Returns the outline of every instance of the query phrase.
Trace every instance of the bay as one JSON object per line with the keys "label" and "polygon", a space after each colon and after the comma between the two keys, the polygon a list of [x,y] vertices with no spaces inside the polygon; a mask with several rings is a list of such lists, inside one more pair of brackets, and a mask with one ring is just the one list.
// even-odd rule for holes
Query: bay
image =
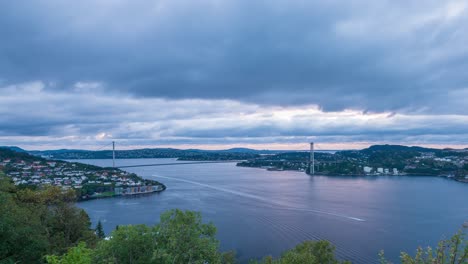
{"label": "bay", "polygon": [[[333,243],[340,258],[351,260],[355,263],[378,263],[378,251],[384,250],[387,257],[397,264],[400,251],[414,252],[418,246],[435,246],[440,239],[451,237],[468,218],[468,185],[439,177],[412,176],[346,177],[309,176],[302,172],[288,171],[270,171],[254,168],[235,167],[235,163],[218,163],[214,164],[194,164],[175,166],[125,168],[145,178],[158,180],[166,185],[167,189],[163,193],[129,197],[120,197],[79,202],[78,206],[86,210],[94,225],[100,220],[107,235],[118,225],[135,224],[156,224],[162,212],[174,208],[201,211],[204,221],[214,223],[218,230],[218,236],[223,250],[235,250],[239,259],[245,264],[249,259],[270,255],[276,256],[305,240],[326,239]],[[120,159],[116,161],[117,166],[163,163],[179,163],[174,159]],[[102,166],[112,166],[112,160],[78,160],[80,162]]]}

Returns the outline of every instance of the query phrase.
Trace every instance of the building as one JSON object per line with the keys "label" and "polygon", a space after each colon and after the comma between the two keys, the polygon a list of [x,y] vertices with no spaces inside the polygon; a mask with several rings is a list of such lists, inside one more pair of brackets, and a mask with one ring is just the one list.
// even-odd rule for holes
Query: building
{"label": "building", "polygon": [[377,168],[377,172],[380,173],[384,173],[384,172],[383,168]]}
{"label": "building", "polygon": [[372,171],[372,167],[364,166],[363,169],[364,173],[371,173]]}

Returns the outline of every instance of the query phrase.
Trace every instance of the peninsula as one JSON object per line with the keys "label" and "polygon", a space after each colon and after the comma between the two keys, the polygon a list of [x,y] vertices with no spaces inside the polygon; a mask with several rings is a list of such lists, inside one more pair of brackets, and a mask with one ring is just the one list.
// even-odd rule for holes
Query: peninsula
{"label": "peninsula", "polygon": [[157,181],[144,179],[134,174],[115,168],[106,168],[75,162],[69,162],[61,160],[53,160],[31,155],[25,152],[19,152],[5,148],[0,148],[0,171],[3,171],[17,186],[35,189],[48,185],[57,186],[64,190],[74,189],[78,200],[84,200],[107,197],[132,195],[159,192],[166,189],[165,185]]}

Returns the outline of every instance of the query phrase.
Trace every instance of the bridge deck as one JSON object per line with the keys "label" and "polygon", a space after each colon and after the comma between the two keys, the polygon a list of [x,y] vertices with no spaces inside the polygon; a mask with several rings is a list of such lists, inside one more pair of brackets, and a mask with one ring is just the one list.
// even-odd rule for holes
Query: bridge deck
{"label": "bridge deck", "polygon": [[228,163],[241,162],[237,160],[230,160],[228,161],[203,161],[187,162],[167,163],[148,164],[132,165],[121,166],[117,166],[115,167],[120,169],[124,168],[140,167],[159,166],[164,166],[181,165],[198,164],[217,163]]}

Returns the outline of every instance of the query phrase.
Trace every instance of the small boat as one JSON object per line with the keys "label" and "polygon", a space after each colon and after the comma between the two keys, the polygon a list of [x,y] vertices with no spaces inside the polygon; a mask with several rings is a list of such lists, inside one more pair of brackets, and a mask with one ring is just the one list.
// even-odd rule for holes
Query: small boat
{"label": "small boat", "polygon": [[270,167],[266,169],[269,171],[282,171],[285,169],[281,168],[274,167]]}
{"label": "small boat", "polygon": [[468,221],[465,221],[462,226],[465,228],[468,228]]}

